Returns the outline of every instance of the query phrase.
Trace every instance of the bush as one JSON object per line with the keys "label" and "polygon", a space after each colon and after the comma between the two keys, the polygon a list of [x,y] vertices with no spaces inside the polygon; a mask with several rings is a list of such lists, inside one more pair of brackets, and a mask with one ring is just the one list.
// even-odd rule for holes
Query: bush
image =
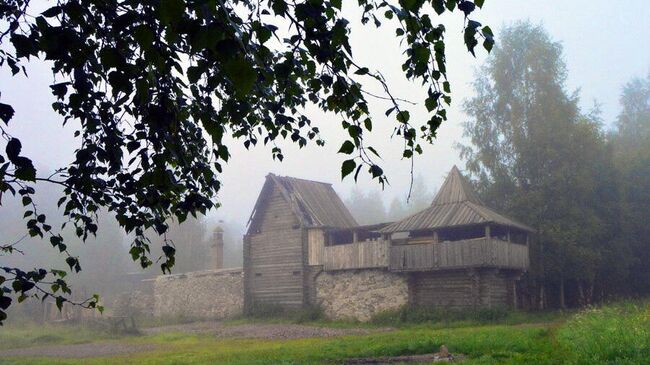
{"label": "bush", "polygon": [[325,319],[324,313],[321,307],[317,306],[308,306],[310,307],[303,308],[293,313],[296,323],[300,323],[318,321]]}
{"label": "bush", "polygon": [[287,310],[279,304],[265,303],[252,303],[250,307],[247,310],[246,316],[252,318],[261,319],[276,318],[285,317],[287,314]]}
{"label": "bush", "polygon": [[416,324],[426,322],[438,322],[445,323],[463,321],[472,321],[481,323],[502,321],[507,318],[510,312],[504,308],[469,310],[458,310],[441,308],[417,306],[405,306],[397,310],[379,313],[371,319],[372,323],[383,325]]}
{"label": "bush", "polygon": [[279,319],[286,320],[297,323],[301,323],[320,320],[324,319],[324,314],[322,310],[319,306],[312,306],[296,309],[287,309],[277,304],[261,303],[254,303],[248,310],[246,316],[250,318],[259,319]]}

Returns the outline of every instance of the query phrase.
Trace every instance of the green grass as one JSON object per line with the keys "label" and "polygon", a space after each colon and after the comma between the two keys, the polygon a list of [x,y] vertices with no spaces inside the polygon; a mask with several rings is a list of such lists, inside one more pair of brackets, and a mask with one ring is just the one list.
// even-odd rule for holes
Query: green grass
{"label": "green grass", "polygon": [[577,314],[559,329],[557,335],[557,341],[569,355],[566,363],[578,365],[597,364],[650,364],[650,303],[627,302],[621,304],[589,309]]}
{"label": "green grass", "polygon": [[[134,344],[152,344],[155,348],[148,352],[111,357],[86,359],[63,359],[31,358],[0,359],[0,364],[116,364],[221,364],[230,365],[251,364],[255,365],[270,364],[292,365],[303,364],[336,364],[347,358],[403,355],[435,352],[444,343],[452,353],[463,353],[466,357],[464,364],[567,364],[572,365],[595,364],[650,364],[650,302],[644,303],[625,303],[573,313],[550,313],[530,314],[513,312],[502,318],[472,318],[454,322],[426,321],[422,323],[401,322],[395,331],[334,338],[287,340],[219,339],[209,336],[168,333],[151,336],[131,337],[122,341]],[[351,322],[330,323],[319,320],[308,324],[324,326],[329,324],[338,327],[359,326]],[[75,334],[61,334],[61,343],[74,343]],[[238,319],[229,324],[253,323],[262,321],[258,319]],[[28,335],[32,339],[49,335],[47,330]],[[3,334],[0,338],[3,347],[16,347],[4,344],[9,335]],[[275,319],[274,323],[290,323],[294,319]],[[368,328],[381,324],[366,324]],[[502,322],[499,324],[485,324],[488,322]],[[22,345],[14,340],[13,345]]]}
{"label": "green grass", "polygon": [[359,336],[351,336],[332,339],[308,339],[279,341],[275,340],[218,340],[203,337],[174,334],[159,335],[135,340],[159,345],[159,349],[153,352],[109,358],[74,360],[30,359],[20,359],[20,364],[104,364],[113,363],[136,364],[227,364],[231,365],[248,364],[333,364],[340,360],[353,357],[385,356],[436,352],[443,343],[453,352],[461,352],[476,359],[477,363],[488,361],[506,363],[512,359],[533,362],[540,364],[552,364],[544,358],[551,348],[547,329],[539,326],[523,326],[519,327],[499,326],[488,326],[477,328],[466,328],[442,330],[415,329]]}
{"label": "green grass", "polygon": [[15,323],[6,325],[0,328],[0,350],[5,349],[30,347],[42,345],[69,344],[73,344],[86,343],[98,340],[113,339],[118,338],[105,332],[84,327],[46,324],[28,323],[21,325]]}

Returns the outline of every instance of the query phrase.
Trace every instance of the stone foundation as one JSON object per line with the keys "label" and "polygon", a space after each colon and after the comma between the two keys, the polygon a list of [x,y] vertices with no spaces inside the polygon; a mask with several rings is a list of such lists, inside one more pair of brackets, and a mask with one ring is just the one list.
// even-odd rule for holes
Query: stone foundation
{"label": "stone foundation", "polygon": [[354,319],[367,322],[373,316],[381,312],[400,308],[408,303],[408,285],[406,276],[381,269],[362,269],[360,270],[352,270],[321,272],[316,278],[316,304],[320,306],[328,318],[335,319]]}
{"label": "stone foundation", "polygon": [[153,312],[154,316],[182,316],[192,318],[225,318],[243,314],[243,272],[241,268],[233,269],[214,270],[164,276],[160,276],[155,280],[153,289],[154,305]]}

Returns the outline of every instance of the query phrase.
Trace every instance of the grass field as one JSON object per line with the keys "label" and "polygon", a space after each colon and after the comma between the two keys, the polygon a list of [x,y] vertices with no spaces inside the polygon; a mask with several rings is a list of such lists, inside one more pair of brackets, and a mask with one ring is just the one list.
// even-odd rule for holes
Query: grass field
{"label": "grass field", "polygon": [[[150,345],[150,350],[133,354],[99,358],[67,359],[37,358],[0,358],[0,364],[286,364],[335,364],[347,358],[430,353],[436,351],[444,343],[452,353],[463,353],[467,364],[650,364],[650,303],[628,303],[590,309],[572,314],[553,314],[535,315],[515,314],[492,321],[469,320],[452,322],[394,323],[398,327],[394,331],[342,337],[288,340],[236,339],[218,339],[211,336],[170,333],[146,336],[113,337],[75,328],[45,327],[17,329],[12,327],[0,329],[0,345],[2,349],[50,344],[71,344],[91,341]],[[356,326],[349,323],[334,323],[337,327]],[[327,326],[325,322],[315,322],[314,325]],[[246,323],[244,319],[232,324]]]}

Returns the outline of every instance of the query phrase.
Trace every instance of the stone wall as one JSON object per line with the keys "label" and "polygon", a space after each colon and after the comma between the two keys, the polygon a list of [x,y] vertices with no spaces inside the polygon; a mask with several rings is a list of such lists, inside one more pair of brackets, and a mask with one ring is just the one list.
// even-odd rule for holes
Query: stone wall
{"label": "stone wall", "polygon": [[140,290],[134,290],[122,293],[116,297],[112,304],[109,308],[112,310],[112,314],[118,316],[149,316],[153,315],[154,303],[154,298],[152,293]]}
{"label": "stone wall", "polygon": [[243,272],[241,268],[228,269],[204,271],[164,276],[160,276],[155,280],[153,289],[154,305],[153,312],[155,316],[181,316],[193,318],[224,318],[238,315],[243,312]]}
{"label": "stone wall", "polygon": [[408,285],[406,276],[381,269],[363,269],[359,270],[330,271],[322,272],[316,277],[316,304],[320,306],[328,318],[335,319],[356,319],[362,321],[368,321],[374,315],[384,311],[398,309],[408,303]]}

